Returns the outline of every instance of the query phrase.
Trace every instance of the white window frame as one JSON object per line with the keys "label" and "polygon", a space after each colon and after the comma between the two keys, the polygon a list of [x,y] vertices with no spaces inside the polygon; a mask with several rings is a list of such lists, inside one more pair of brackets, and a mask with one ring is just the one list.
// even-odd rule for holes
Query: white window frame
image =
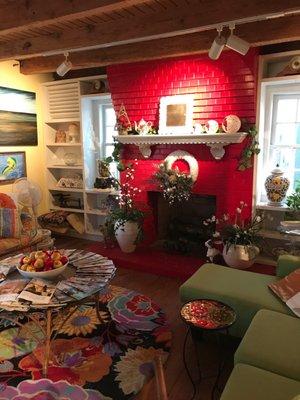
{"label": "white window frame", "polygon": [[[266,178],[270,173],[272,168],[271,161],[269,158],[269,152],[272,136],[272,126],[275,115],[273,108],[274,102],[274,97],[280,95],[290,95],[292,96],[300,92],[300,78],[296,78],[289,80],[272,80],[261,83],[260,109],[259,126],[259,139],[261,152],[258,157],[256,173],[256,202],[259,204],[266,203],[267,199],[264,184]],[[291,148],[295,148],[300,146],[291,146]]]}

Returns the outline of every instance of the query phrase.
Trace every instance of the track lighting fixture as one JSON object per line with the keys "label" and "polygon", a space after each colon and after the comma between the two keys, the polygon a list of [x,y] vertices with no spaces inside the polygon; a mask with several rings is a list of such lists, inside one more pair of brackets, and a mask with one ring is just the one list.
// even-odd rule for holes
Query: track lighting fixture
{"label": "track lighting fixture", "polygon": [[68,59],[69,53],[67,52],[64,53],[65,59],[58,67],[57,66],[56,72],[59,76],[63,77],[67,72],[71,70],[72,66],[72,64],[70,60]]}
{"label": "track lighting fixture", "polygon": [[226,44],[226,38],[221,34],[222,32],[223,27],[218,27],[220,28],[217,28],[218,35],[217,36],[214,40],[209,51],[209,57],[214,60],[217,60],[220,56]]}
{"label": "track lighting fixture", "polygon": [[233,33],[235,28],[235,24],[229,24],[230,35],[229,36],[227,39],[226,46],[227,47],[241,54],[241,55],[245,55],[248,51],[250,47],[250,44],[246,41],[238,37]]}

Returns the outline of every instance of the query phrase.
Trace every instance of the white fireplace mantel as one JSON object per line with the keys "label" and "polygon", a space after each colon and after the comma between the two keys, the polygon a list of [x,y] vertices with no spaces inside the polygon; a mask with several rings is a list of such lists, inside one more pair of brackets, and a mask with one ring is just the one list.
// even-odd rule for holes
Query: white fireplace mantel
{"label": "white fireplace mantel", "polygon": [[151,145],[168,144],[204,144],[208,146],[213,157],[218,160],[224,156],[225,152],[224,147],[230,144],[237,143],[241,143],[248,134],[244,132],[239,132],[234,134],[225,133],[209,134],[202,134],[172,135],[115,135],[114,138],[119,142],[123,144],[133,144],[139,147],[140,152],[145,158],[149,158],[151,154]]}

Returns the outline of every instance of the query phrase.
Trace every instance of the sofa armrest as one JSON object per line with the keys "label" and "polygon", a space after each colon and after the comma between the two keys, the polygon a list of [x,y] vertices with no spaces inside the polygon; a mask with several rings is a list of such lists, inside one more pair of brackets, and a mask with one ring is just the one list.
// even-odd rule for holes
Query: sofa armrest
{"label": "sofa armrest", "polygon": [[280,255],[277,262],[276,275],[280,278],[282,278],[288,275],[295,270],[299,268],[300,268],[300,256],[286,255]]}

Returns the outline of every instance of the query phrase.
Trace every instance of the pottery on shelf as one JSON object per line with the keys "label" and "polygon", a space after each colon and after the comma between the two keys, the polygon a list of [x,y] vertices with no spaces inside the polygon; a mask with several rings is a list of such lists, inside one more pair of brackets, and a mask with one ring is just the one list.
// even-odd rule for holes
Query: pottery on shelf
{"label": "pottery on shelf", "polygon": [[240,269],[246,269],[251,267],[260,251],[258,247],[254,246],[244,245],[232,245],[228,248],[224,245],[223,253],[223,257],[227,265],[233,268]]}
{"label": "pottery on shelf", "polygon": [[225,117],[222,124],[222,129],[223,127],[224,132],[232,134],[237,133],[241,127],[241,121],[239,117],[235,115],[229,115]]}
{"label": "pottery on shelf", "polygon": [[205,129],[206,133],[211,134],[216,134],[218,132],[219,126],[218,122],[214,120],[208,120],[205,125]]}
{"label": "pottery on shelf", "polygon": [[115,224],[115,236],[120,247],[122,251],[126,253],[130,253],[135,251],[136,246],[135,242],[137,238],[139,230],[139,225],[137,222],[129,221],[124,222],[126,223],[121,224],[117,221]]}
{"label": "pottery on shelf", "polygon": [[79,127],[77,124],[73,123],[70,123],[68,127],[68,134],[67,139],[68,137],[68,143],[78,143],[80,140],[80,136]]}
{"label": "pottery on shelf", "polygon": [[277,164],[276,168],[271,171],[271,175],[268,176],[265,181],[265,188],[268,200],[269,205],[276,206],[282,206],[288,190],[290,183],[289,179],[283,175],[284,173]]}
{"label": "pottery on shelf", "polygon": [[77,164],[77,155],[74,153],[69,152],[71,153],[66,153],[64,156],[64,160],[66,165],[71,166],[73,166]]}

